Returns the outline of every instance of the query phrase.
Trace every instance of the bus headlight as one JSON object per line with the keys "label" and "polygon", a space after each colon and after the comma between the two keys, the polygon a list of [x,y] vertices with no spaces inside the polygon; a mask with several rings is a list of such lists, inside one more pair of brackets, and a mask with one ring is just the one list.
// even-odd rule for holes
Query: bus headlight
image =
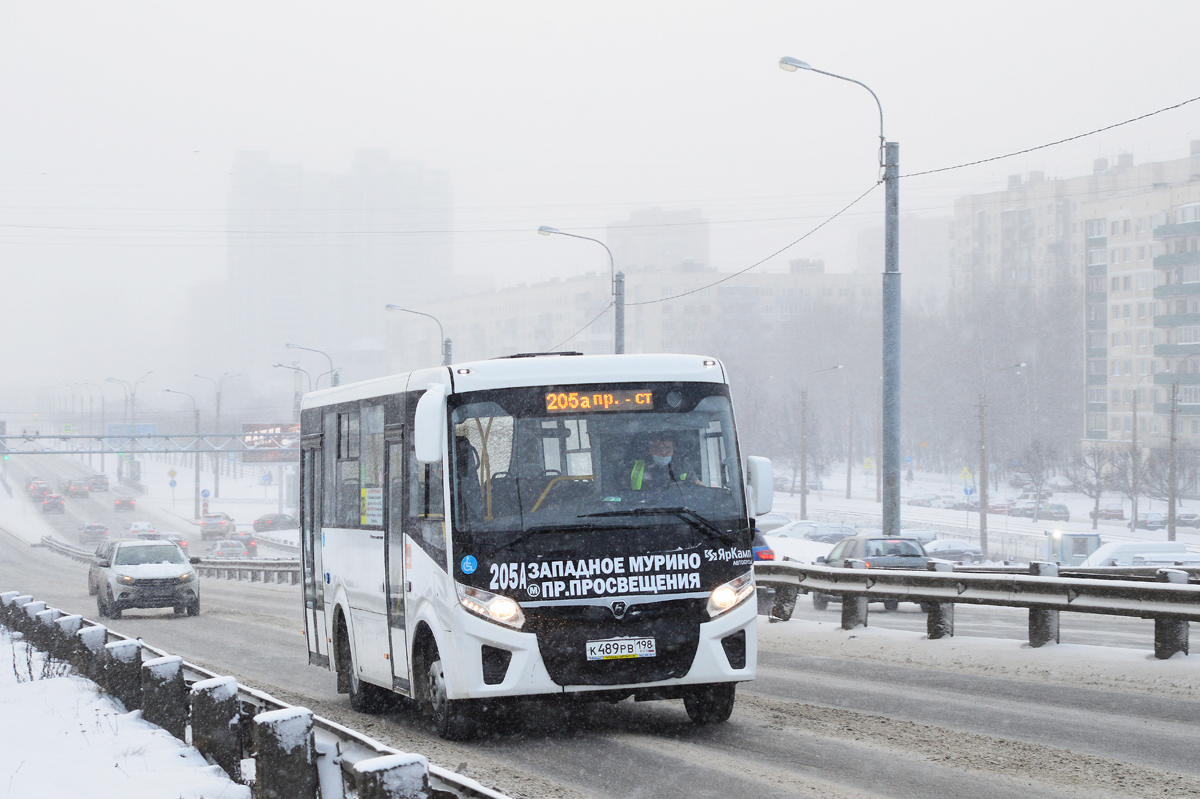
{"label": "bus headlight", "polygon": [[519,604],[511,598],[461,584],[456,583],[457,592],[462,606],[468,610],[491,621],[517,629],[521,628],[525,621],[523,612]]}
{"label": "bus headlight", "polygon": [[756,592],[753,577],[753,571],[751,570],[730,581],[715,588],[710,595],[707,604],[707,609],[710,617],[716,617],[737,606]]}

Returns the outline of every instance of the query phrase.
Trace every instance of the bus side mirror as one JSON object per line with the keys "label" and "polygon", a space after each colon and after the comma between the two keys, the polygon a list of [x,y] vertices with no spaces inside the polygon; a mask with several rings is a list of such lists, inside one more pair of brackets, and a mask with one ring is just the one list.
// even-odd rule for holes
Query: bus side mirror
{"label": "bus side mirror", "polygon": [[424,464],[439,463],[442,458],[442,449],[446,426],[445,416],[446,412],[446,386],[442,384],[431,384],[429,388],[418,401],[414,421],[414,449],[417,461]]}
{"label": "bus side mirror", "polygon": [[771,461],[767,458],[752,456],[748,456],[746,462],[746,483],[747,507],[750,516],[757,516],[765,514],[771,511],[773,506],[773,485]]}

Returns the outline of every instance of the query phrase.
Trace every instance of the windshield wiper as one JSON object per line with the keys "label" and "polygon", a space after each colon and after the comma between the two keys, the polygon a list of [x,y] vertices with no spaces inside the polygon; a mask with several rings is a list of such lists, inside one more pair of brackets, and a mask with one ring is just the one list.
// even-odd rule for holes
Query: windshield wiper
{"label": "windshield wiper", "polygon": [[685,507],[646,507],[638,508],[606,511],[586,514],[581,514],[579,518],[636,516],[673,515],[691,524],[698,529],[709,532],[730,544],[736,544],[737,540],[735,536],[722,530],[706,518],[693,510]]}

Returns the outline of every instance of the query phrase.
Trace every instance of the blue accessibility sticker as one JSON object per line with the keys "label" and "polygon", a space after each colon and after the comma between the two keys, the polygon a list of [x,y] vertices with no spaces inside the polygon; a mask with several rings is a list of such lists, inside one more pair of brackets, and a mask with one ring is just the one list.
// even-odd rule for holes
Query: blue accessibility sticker
{"label": "blue accessibility sticker", "polygon": [[463,573],[469,575],[476,571],[478,565],[476,559],[472,556],[468,555],[463,558],[461,562],[461,569]]}

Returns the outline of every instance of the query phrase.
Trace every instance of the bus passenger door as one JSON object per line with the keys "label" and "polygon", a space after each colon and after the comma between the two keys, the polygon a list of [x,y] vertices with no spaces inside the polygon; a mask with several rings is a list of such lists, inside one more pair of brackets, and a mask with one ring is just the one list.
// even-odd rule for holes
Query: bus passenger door
{"label": "bus passenger door", "polygon": [[322,480],[320,438],[313,442],[303,442],[301,453],[301,463],[300,534],[305,617],[304,624],[310,664],[326,667],[330,666],[324,607],[324,575],[322,565],[322,524],[321,520]]}
{"label": "bus passenger door", "polygon": [[387,607],[391,656],[393,689],[407,694],[411,692],[409,670],[406,619],[406,556],[403,531],[404,523],[403,499],[404,455],[401,439],[389,437],[387,443],[387,473],[386,478],[388,486],[386,516],[387,531],[385,561],[387,565]]}

